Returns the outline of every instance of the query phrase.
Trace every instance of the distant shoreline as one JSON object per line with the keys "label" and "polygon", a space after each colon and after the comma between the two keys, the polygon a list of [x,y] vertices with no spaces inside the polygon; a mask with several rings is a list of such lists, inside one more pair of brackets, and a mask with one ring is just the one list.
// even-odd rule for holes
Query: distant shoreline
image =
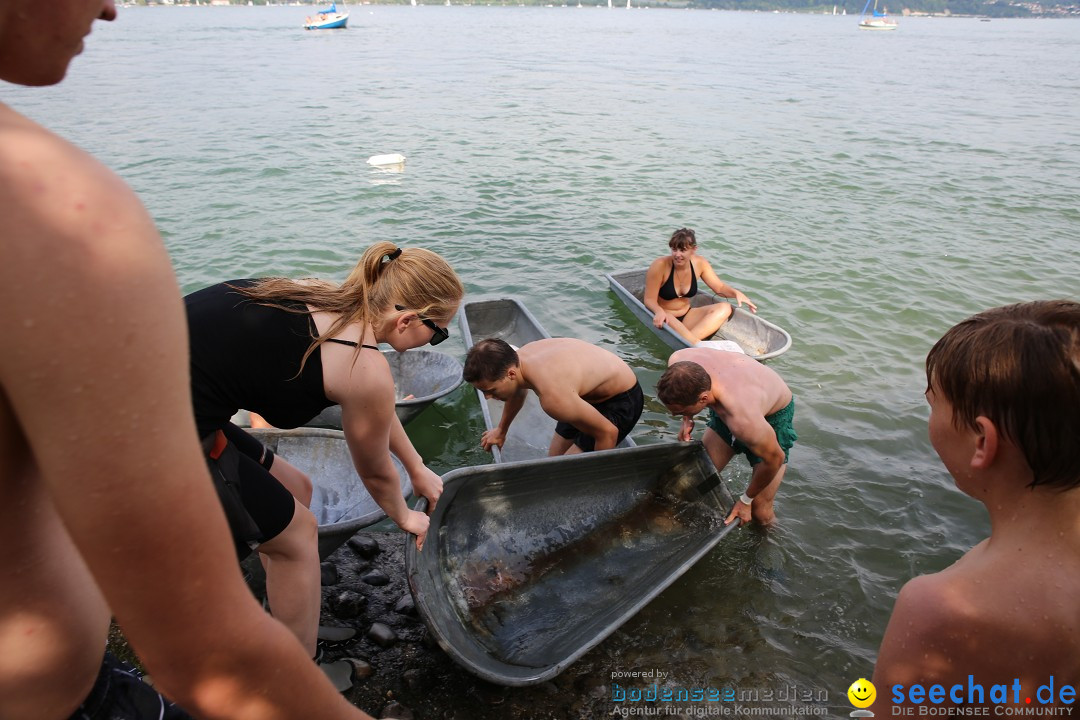
{"label": "distant shoreline", "polygon": [[[859,17],[862,13],[857,9],[846,13],[829,11],[831,4],[807,8],[776,7],[772,8],[736,8],[699,5],[692,0],[631,0],[633,9],[664,9],[718,11],[771,14],[820,15],[843,17]],[[933,12],[908,8],[892,15],[898,18],[965,18],[988,19],[1080,19],[1080,4],[1041,6],[1043,12],[1032,12],[1025,4],[1008,6],[1017,9],[1017,14],[1012,15],[952,12]],[[216,7],[235,6],[314,7],[330,3],[316,0],[289,2],[269,2],[265,0],[219,0],[172,2],[165,0],[123,3],[121,7]],[[485,0],[465,2],[458,0],[452,4],[459,6],[504,7],[592,7],[608,9],[626,9],[622,2],[615,0],[614,7],[609,7],[605,1],[591,0],[564,2],[549,2],[545,0],[491,1]],[[366,0],[362,2],[344,2],[343,5],[364,6],[410,6],[409,0]],[[417,0],[416,5],[443,6],[449,3],[434,0]],[[847,9],[836,3],[837,10]],[[994,5],[1000,11],[1002,5]]]}

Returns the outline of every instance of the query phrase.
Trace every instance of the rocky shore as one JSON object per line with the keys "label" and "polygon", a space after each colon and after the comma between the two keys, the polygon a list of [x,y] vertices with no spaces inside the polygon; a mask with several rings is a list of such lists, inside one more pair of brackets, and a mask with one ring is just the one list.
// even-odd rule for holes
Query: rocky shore
{"label": "rocky shore", "polygon": [[589,672],[587,658],[577,672],[572,668],[550,682],[527,688],[505,688],[482,681],[455,664],[437,645],[416,612],[405,575],[404,558],[405,534],[394,532],[362,532],[332,554],[323,565],[323,591],[322,624],[355,628],[358,635],[350,642],[324,651],[326,660],[349,659],[354,667],[353,687],[344,693],[349,701],[375,717],[423,720],[476,720],[512,718],[574,720],[610,715],[609,688]]}

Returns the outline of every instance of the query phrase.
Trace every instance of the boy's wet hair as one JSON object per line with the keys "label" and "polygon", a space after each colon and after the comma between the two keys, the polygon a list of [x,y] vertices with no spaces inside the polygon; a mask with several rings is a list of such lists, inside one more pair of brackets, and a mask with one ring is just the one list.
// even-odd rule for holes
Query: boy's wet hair
{"label": "boy's wet hair", "polygon": [[926,359],[927,387],[944,396],[953,407],[955,427],[975,427],[976,418],[983,415],[993,422],[1001,434],[1019,447],[1033,473],[1031,487],[1043,485],[1065,490],[1080,486],[1080,304],[1066,299],[1018,304],[991,309],[971,317],[950,329],[932,348]]}
{"label": "boy's wet hair", "polygon": [[665,371],[657,383],[656,390],[658,399],[666,406],[673,406],[686,407],[696,404],[701,394],[711,388],[712,384],[711,378],[706,370],[700,364],[690,361],[681,361],[673,364]]}
{"label": "boy's wet hair", "polygon": [[501,339],[492,338],[478,341],[467,353],[463,371],[463,377],[465,381],[470,383],[481,382],[490,382],[498,380],[505,376],[510,367],[519,365],[519,361],[517,353],[510,345]]}

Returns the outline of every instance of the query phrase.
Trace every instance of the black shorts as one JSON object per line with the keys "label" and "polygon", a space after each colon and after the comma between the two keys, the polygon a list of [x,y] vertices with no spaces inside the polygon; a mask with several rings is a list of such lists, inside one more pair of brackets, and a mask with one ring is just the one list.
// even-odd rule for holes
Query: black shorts
{"label": "black shorts", "polygon": [[[617,444],[623,440],[635,426],[643,411],[644,398],[640,383],[636,383],[634,387],[599,403],[589,403],[618,429]],[[585,452],[592,451],[595,447],[595,439],[583,433],[570,424],[561,421],[556,423],[555,434],[572,441]]]}
{"label": "black shorts", "polygon": [[234,477],[229,479],[236,483],[243,508],[257,527],[257,533],[244,532],[230,519],[230,527],[238,556],[241,560],[247,557],[258,544],[271,540],[282,532],[292,520],[295,510],[295,501],[292,495],[269,471],[273,461],[273,453],[267,449],[256,439],[240,428],[230,423],[222,428],[229,445],[233,446],[238,455]]}
{"label": "black shorts", "polygon": [[119,660],[109,652],[106,652],[96,682],[86,699],[69,720],[193,720],[189,714],[162,696],[142,680],[137,671],[129,665]]}

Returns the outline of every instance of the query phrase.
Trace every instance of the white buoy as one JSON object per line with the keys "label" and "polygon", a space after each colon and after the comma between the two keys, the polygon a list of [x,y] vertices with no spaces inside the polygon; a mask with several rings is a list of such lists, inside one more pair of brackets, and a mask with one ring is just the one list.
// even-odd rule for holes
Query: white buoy
{"label": "white buoy", "polygon": [[394,153],[390,154],[376,155],[369,158],[366,162],[370,165],[379,167],[380,166],[399,165],[404,164],[406,160],[405,156],[398,153]]}

